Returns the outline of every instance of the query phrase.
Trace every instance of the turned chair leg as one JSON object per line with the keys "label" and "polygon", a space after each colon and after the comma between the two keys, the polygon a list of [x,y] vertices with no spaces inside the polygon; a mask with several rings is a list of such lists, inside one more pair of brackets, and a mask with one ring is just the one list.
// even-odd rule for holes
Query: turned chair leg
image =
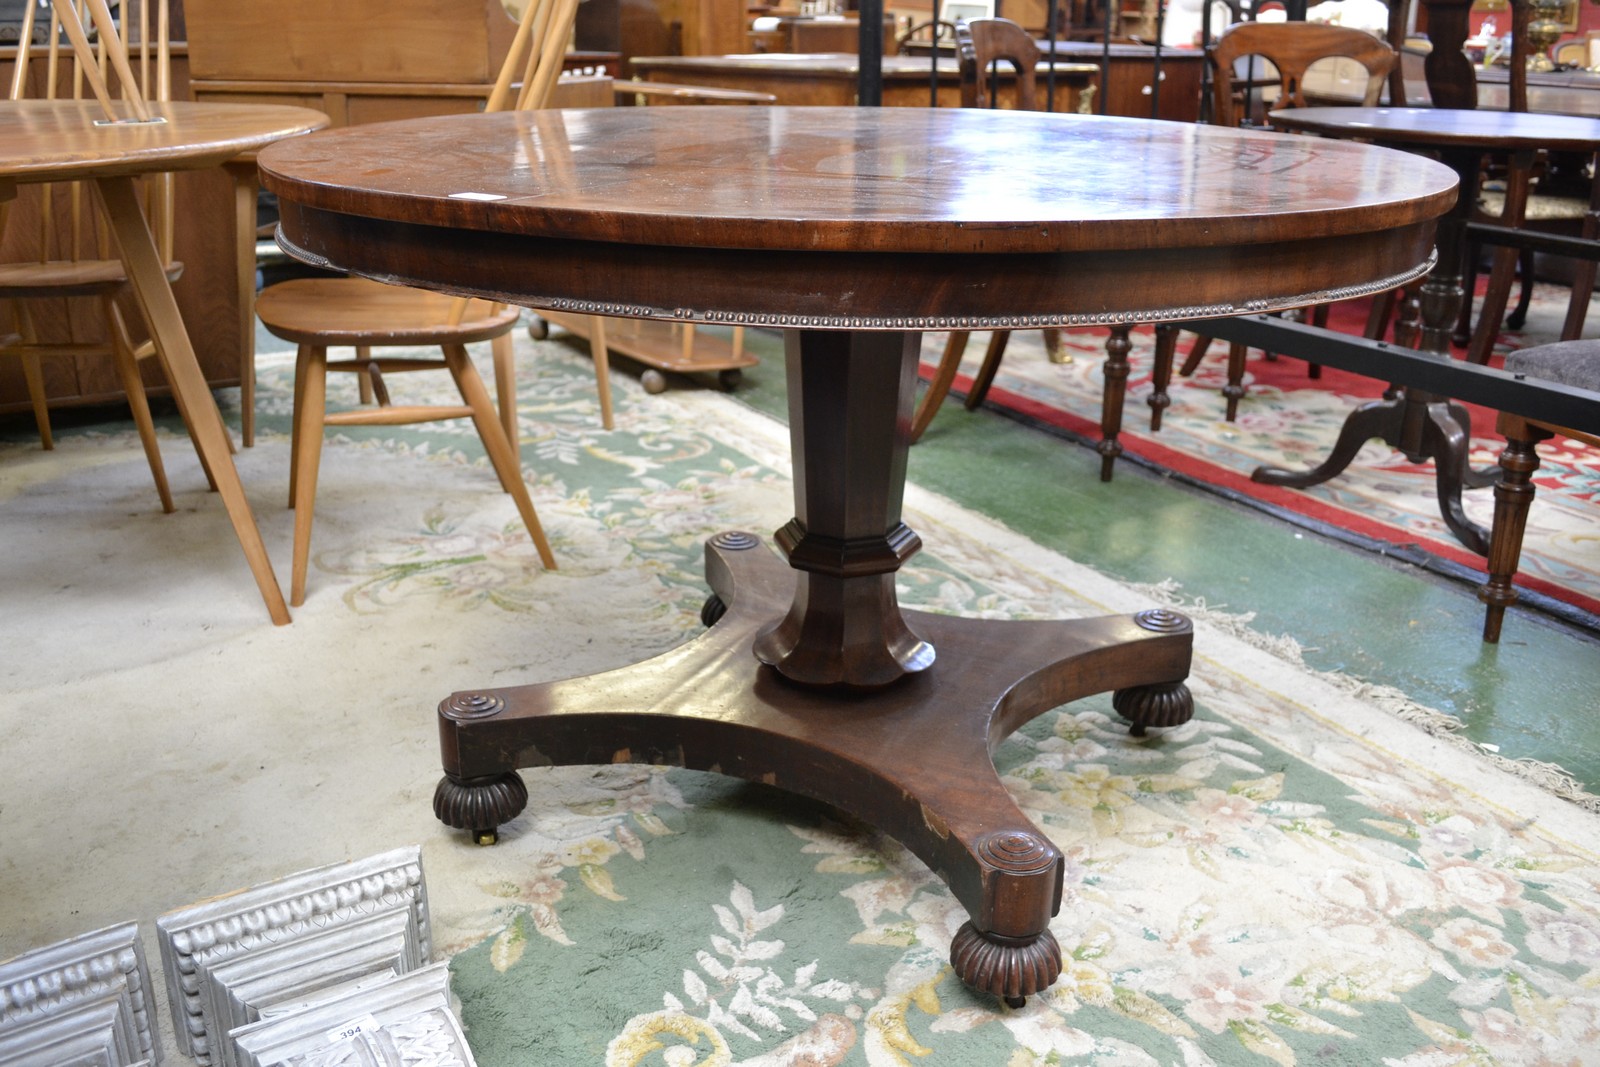
{"label": "turned chair leg", "polygon": [[1225,422],[1235,422],[1240,401],[1245,394],[1244,377],[1248,350],[1247,346],[1237,343],[1230,343],[1228,353],[1227,380],[1222,390],[1226,403]]}
{"label": "turned chair leg", "polygon": [[1487,559],[1488,580],[1478,590],[1479,599],[1486,605],[1483,641],[1498,644],[1505,610],[1519,598],[1512,582],[1518,569],[1527,518],[1535,493],[1532,477],[1541,464],[1534,445],[1553,434],[1518,417],[1502,415],[1499,429],[1508,442],[1498,459],[1503,475],[1494,488],[1495,508]]}
{"label": "turned chair leg", "polygon": [[1170,406],[1171,400],[1169,392],[1179,330],[1175,325],[1161,324],[1155,327],[1155,342],[1152,375],[1152,390],[1147,402],[1151,409],[1150,428],[1151,432],[1159,432],[1165,410]]}
{"label": "turned chair leg", "polygon": [[1124,452],[1119,439],[1127,381],[1130,371],[1128,355],[1131,350],[1131,325],[1119,324],[1111,328],[1105,345],[1106,360],[1103,366],[1104,383],[1102,396],[1101,437],[1095,448],[1101,459],[1100,479],[1103,483],[1112,481],[1115,460]]}

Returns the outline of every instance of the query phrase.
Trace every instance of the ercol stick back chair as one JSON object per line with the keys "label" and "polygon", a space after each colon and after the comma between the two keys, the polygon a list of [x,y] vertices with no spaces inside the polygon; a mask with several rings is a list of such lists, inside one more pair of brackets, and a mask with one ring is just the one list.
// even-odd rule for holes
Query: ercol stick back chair
{"label": "ercol stick back chair", "polygon": [[[1500,413],[1496,429],[1507,441],[1498,459],[1502,478],[1495,485],[1495,503],[1486,568],[1489,577],[1477,594],[1486,607],[1483,640],[1489,643],[1499,643],[1505,610],[1519,599],[1513,580],[1517,574],[1528,514],[1536,492],[1532,477],[1541,465],[1535,445],[1560,435],[1600,448],[1600,436],[1516,415]],[[1558,341],[1511,352],[1505,359],[1505,371],[1600,393],[1600,339]]]}
{"label": "ercol stick back chair", "polygon": [[[1360,99],[1349,102],[1370,106],[1377,104],[1400,58],[1392,46],[1367,32],[1349,27],[1301,22],[1239,22],[1226,28],[1208,53],[1213,94],[1212,107],[1215,124],[1227,126],[1260,125],[1267,109],[1306,107],[1305,78],[1314,65],[1341,58],[1351,59],[1366,71]],[[1176,334],[1170,331],[1159,334],[1154,360],[1151,428],[1159,430],[1174,358]],[[1246,347],[1230,343],[1224,396],[1226,421],[1234,421],[1243,395]],[[1186,377],[1196,371],[1210,344],[1210,337],[1198,336],[1179,373]],[[1277,96],[1269,105],[1263,99],[1260,118],[1250,114],[1262,81],[1270,83],[1275,79]],[[1325,304],[1311,309],[1312,322],[1324,326],[1329,311]],[[1265,60],[1271,66],[1258,80],[1251,69],[1254,58]]]}
{"label": "ercol stick back chair", "polygon": [[[959,21],[953,25],[957,51],[962,108],[992,108],[998,105],[995,73],[999,64],[1008,64],[1015,72],[1018,110],[1037,110],[1036,71],[1041,55],[1032,37],[1017,23],[1000,17]],[[970,336],[970,331],[950,332],[936,374],[915,413],[910,437],[913,442],[919,439],[939,409],[956,376]],[[981,404],[996,373],[1009,340],[1010,331],[993,331],[982,365],[965,400],[966,409],[974,410]],[[1050,358],[1057,359],[1061,350],[1061,331],[1055,328],[1042,331]]]}
{"label": "ercol stick back chair", "polygon": [[[392,425],[471,417],[501,484],[512,497],[545,567],[555,569],[554,558],[522,478],[516,443],[514,384],[510,379],[509,336],[521,316],[519,309],[352,277],[295,279],[266,288],[257,299],[257,313],[270,333],[298,345],[291,454],[290,503],[296,512],[290,603],[298,607],[304,600],[313,512],[324,428],[330,425]],[[555,86],[578,0],[534,0],[524,11],[508,55],[487,104],[489,111],[543,107]],[[386,371],[448,369],[464,405],[393,405],[380,376]],[[326,376],[329,369],[351,370],[371,377],[379,406],[339,412],[326,412]],[[503,345],[506,358],[495,358],[502,423],[465,347],[484,340]],[[373,356],[372,348],[439,346],[443,359]],[[603,339],[594,341],[604,416],[610,422]],[[333,345],[357,348],[354,360],[329,363],[326,350]]]}
{"label": "ercol stick back chair", "polygon": [[[12,202],[0,207],[0,231],[19,258],[0,264],[0,298],[8,302],[15,331],[0,337],[0,356],[19,357],[43,449],[53,449],[43,359],[112,358],[132,412],[164,512],[174,510],[138,363],[157,353],[151,341],[135,342],[118,302],[129,289],[128,277],[86,189],[77,182],[28,186],[19,195],[38,198],[38,228],[27,234],[9,232]],[[81,0],[75,3],[50,3],[42,73],[33,62],[31,43],[40,4],[25,4],[9,98],[84,99],[87,90],[111,119],[119,116],[112,99],[121,98],[137,120],[149,120],[147,102],[170,100],[168,3],[157,0],[153,29],[149,0],[124,4],[129,25],[139,27],[137,69],[104,0]],[[184,267],[172,259],[172,175],[157,175],[146,180],[147,211],[169,280],[176,280]],[[59,313],[63,301],[95,300],[106,325],[103,339],[73,336],[70,316]],[[38,329],[41,324],[67,323],[67,337],[57,341],[61,327]],[[73,61],[68,72],[61,37],[67,37]],[[88,38],[91,25],[97,34],[95,43]]]}

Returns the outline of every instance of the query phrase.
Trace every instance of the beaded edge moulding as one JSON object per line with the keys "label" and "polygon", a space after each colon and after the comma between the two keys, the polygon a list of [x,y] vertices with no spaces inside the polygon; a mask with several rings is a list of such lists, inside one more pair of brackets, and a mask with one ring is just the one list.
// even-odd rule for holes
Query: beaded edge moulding
{"label": "beaded edge moulding", "polygon": [[136,1067],[160,1062],[150,1015],[150,981],[136,923],[123,923],[34,950],[0,963],[0,1067],[57,1067],[64,1063],[112,1067]]}
{"label": "beaded edge moulding", "polygon": [[416,948],[422,963],[432,958],[426,894],[419,848],[413,845],[356,861],[316,868],[171,912],[157,919],[160,949],[178,1047],[204,1066],[218,1062],[215,1050],[228,1039],[225,1020],[212,1018],[209,967],[252,951],[267,951],[298,938],[324,933],[382,912],[408,910],[416,932]]}

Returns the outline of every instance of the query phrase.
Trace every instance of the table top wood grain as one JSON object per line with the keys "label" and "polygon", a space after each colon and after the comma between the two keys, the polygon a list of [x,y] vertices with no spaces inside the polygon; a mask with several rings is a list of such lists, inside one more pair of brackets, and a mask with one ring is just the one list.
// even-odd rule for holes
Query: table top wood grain
{"label": "table top wood grain", "polygon": [[1432,244],[1432,220],[1454,204],[1456,178],[1447,168],[1403,153],[1335,141],[1147,120],[1005,111],[777,107],[566,111],[463,116],[351,127],[273,145],[260,154],[264,181],[284,206],[282,241],[301,256],[390,280],[432,284],[536,306],[627,315],[784,325],[780,311],[855,328],[936,328],[1009,316],[1055,316],[1049,326],[1270,310],[1366,283],[1398,284],[1424,269]]}

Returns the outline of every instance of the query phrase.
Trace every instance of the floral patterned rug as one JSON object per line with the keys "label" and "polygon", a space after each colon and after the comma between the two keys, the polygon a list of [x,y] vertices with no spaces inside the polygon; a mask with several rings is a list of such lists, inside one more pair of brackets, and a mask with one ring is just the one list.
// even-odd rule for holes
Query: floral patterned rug
{"label": "floral patterned rug", "polygon": [[[1216,341],[1192,378],[1174,377],[1161,431],[1149,431],[1153,331],[1135,331],[1121,440],[1128,454],[1244,498],[1381,543],[1411,547],[1470,572],[1470,580],[1481,581],[1485,561],[1458,543],[1439,517],[1432,464],[1416,464],[1380,441],[1369,441],[1345,473],[1306,491],[1258,485],[1248,478],[1262,464],[1298,470],[1313,467],[1327,454],[1348,412],[1381,394],[1383,382],[1330,369],[1311,379],[1304,362],[1289,358],[1270,360],[1259,350],[1250,350],[1243,398],[1236,421],[1226,423],[1221,389],[1226,380],[1226,344]],[[1600,529],[1594,509],[1600,493],[1600,450],[1559,436],[1539,448],[1542,467],[1534,478],[1538,493],[1529,518],[1518,584],[1593,615],[1600,614]],[[1099,440],[1105,329],[1066,332],[1070,364],[1049,362],[1038,330],[1014,333],[988,402],[1091,440]],[[1500,334],[1496,357],[1513,348],[1558,339],[1567,290],[1540,283],[1524,328]],[[1493,468],[1504,441],[1494,433],[1494,413],[1473,408],[1472,463],[1479,468]],[[1357,335],[1365,324],[1367,301],[1335,305],[1331,326]],[[1467,517],[1487,529],[1493,514],[1492,489],[1465,493]],[[974,374],[989,335],[977,334],[969,341],[966,369]],[[924,344],[924,376],[930,376],[943,344],[940,336]],[[1185,333],[1178,344],[1180,365],[1194,340]]]}
{"label": "floral patterned rug", "polygon": [[[1406,696],[1307,670],[1292,652],[1225,615],[1197,617],[1194,722],[1132,739],[1101,695],[1049,712],[1002,745],[995,758],[1019,801],[1068,858],[1063,905],[1053,929],[1068,958],[1061,980],[1018,1010],[962,988],[945,958],[964,913],[927,869],[891,840],[836,810],[757,785],[659,766],[527,770],[531,804],[493,848],[478,848],[435,822],[427,802],[439,773],[432,706],[454,689],[593,673],[668,649],[699,630],[701,542],[718,529],[775,530],[791,513],[785,428],[711,390],[648,396],[619,378],[617,431],[598,430],[590,370],[565,347],[545,343],[519,360],[519,411],[526,473],[561,569],[543,572],[465,425],[351,431],[329,438],[320,484],[310,594],[289,628],[269,628],[218,508],[176,440],[165,441],[181,514],[159,515],[132,434],[65,435],[54,455],[11,444],[0,450],[0,531],[19,567],[0,624],[0,712],[9,772],[0,778],[0,956],[130,917],[147,923],[167,909],[324,863],[421,843],[437,956],[449,956],[466,1032],[482,1067],[602,1064],[611,1067],[901,1065],[1583,1064],[1600,1045],[1600,816],[1409,722]],[[1134,612],[1166,596],[1111,581],[913,485],[906,515],[927,546],[898,576],[902,600],[929,610],[1023,618]],[[274,560],[286,572],[288,362],[263,359],[261,439],[239,462]],[[430,399],[440,388],[409,377],[405,398]]]}

